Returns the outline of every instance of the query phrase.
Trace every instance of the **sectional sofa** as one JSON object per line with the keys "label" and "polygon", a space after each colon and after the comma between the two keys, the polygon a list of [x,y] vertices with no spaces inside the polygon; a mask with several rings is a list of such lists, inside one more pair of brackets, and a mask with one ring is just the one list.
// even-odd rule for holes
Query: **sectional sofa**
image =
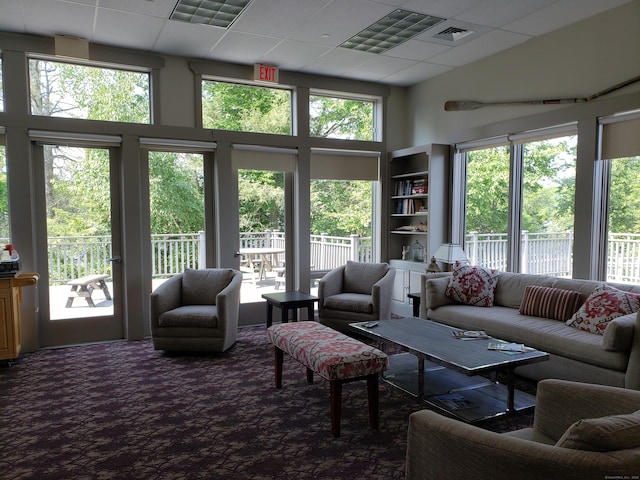
{"label": "sectional sofa", "polygon": [[[553,378],[621,387],[640,390],[640,313],[636,310],[640,303],[640,285],[606,284],[602,282],[537,275],[489,271],[494,286],[489,295],[480,294],[480,299],[460,297],[460,283],[456,283],[456,273],[424,274],[422,278],[420,316],[464,330],[484,330],[491,336],[511,342],[517,342],[550,353],[550,360],[517,368],[516,374],[535,380]],[[586,316],[610,307],[620,299],[624,311],[636,311],[632,313],[622,314],[608,321],[589,320]],[[474,278],[466,281],[466,287],[480,291]]]}

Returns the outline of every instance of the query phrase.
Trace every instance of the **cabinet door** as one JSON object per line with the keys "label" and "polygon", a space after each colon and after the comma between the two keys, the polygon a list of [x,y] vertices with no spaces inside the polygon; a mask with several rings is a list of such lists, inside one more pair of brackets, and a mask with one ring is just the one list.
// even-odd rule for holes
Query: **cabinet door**
{"label": "cabinet door", "polygon": [[407,292],[407,270],[401,266],[394,263],[392,266],[396,269],[396,273],[394,282],[394,286],[392,294],[392,301],[395,306],[404,306]]}
{"label": "cabinet door", "polygon": [[6,291],[0,291],[0,359],[9,359],[15,357],[15,337],[14,324],[11,309],[11,294]]}
{"label": "cabinet door", "polygon": [[422,274],[426,272],[420,266],[418,270],[409,270],[408,289],[408,293],[420,293],[421,289],[421,280]]}

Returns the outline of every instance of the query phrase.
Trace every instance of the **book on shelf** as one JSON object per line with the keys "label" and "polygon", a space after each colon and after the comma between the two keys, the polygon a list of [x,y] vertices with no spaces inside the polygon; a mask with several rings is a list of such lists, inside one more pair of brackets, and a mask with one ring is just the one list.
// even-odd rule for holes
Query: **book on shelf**
{"label": "book on shelf", "polygon": [[394,196],[405,196],[427,194],[428,192],[428,184],[427,179],[407,179],[403,180],[397,180],[395,183],[394,192]]}
{"label": "book on shelf", "polygon": [[467,331],[463,330],[453,330],[452,333],[453,337],[457,339],[467,340],[478,339],[486,339],[490,338],[486,332],[482,330]]}
{"label": "book on shelf", "polygon": [[462,395],[458,393],[450,393],[446,394],[436,395],[430,398],[440,403],[450,410],[458,410],[476,408],[476,404],[467,399]]}

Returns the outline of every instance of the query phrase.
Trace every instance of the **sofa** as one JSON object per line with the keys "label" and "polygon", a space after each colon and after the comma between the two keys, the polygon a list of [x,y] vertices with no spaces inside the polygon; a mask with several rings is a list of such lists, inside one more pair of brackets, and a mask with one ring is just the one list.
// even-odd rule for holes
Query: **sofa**
{"label": "sofa", "polygon": [[533,426],[501,434],[451,419],[429,410],[416,411],[409,418],[406,459],[406,480],[429,480],[436,479],[459,480],[541,480],[582,480],[627,479],[636,478],[640,471],[640,392],[621,388],[548,379],[539,382]]}
{"label": "sofa", "polygon": [[[484,298],[462,298],[458,295],[461,283],[458,271],[427,274],[422,275],[421,290],[420,317],[465,330],[484,330],[490,336],[510,342],[521,343],[550,354],[549,361],[518,367],[517,374],[535,381],[550,378],[605,385],[640,390],[640,286],[528,274],[504,272],[467,266],[467,273],[471,270],[491,278],[488,284],[493,284],[493,291],[479,296]],[[626,314],[618,313],[617,317],[600,323],[587,319],[587,314],[609,306],[602,300],[607,294],[622,298]],[[557,299],[561,296],[571,296],[574,302],[561,302]],[[467,279],[467,287],[478,288],[473,279]]]}

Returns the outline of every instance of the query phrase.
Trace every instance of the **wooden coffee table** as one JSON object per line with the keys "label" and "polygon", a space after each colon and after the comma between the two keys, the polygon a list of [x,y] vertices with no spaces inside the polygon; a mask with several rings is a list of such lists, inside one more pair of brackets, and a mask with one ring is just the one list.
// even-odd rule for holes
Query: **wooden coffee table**
{"label": "wooden coffee table", "polygon": [[[366,327],[366,322],[349,324],[357,332],[379,342],[383,350],[393,347],[403,352],[389,355],[390,368],[384,375],[384,380],[426,402],[436,409],[469,423],[474,423],[504,415],[525,411],[535,406],[535,396],[514,389],[514,369],[519,366],[549,360],[549,353],[529,349],[523,353],[511,354],[487,349],[489,342],[497,342],[497,339],[483,339],[463,340],[454,338],[452,334],[456,329],[431,321],[413,317],[399,319],[381,320],[373,327]],[[495,381],[496,373],[506,371],[506,385]],[[480,376],[487,373],[491,374],[491,379]]]}

